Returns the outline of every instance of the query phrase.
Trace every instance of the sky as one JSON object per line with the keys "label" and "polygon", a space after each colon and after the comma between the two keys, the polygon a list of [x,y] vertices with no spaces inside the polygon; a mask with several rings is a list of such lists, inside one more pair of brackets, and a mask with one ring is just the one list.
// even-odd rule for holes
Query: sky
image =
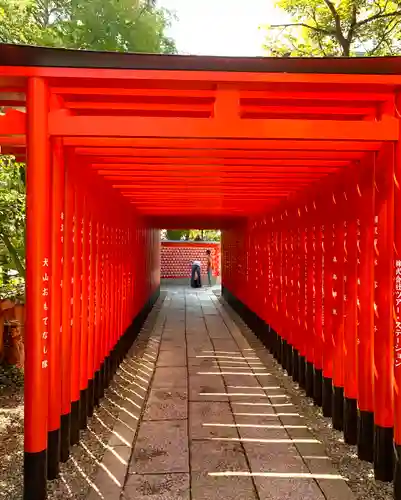
{"label": "sky", "polygon": [[284,14],[274,7],[274,0],[158,0],[159,5],[175,12],[178,18],[173,24],[169,31],[169,36],[175,39],[178,51],[182,53],[198,55],[237,56],[262,56],[264,36],[263,31],[258,29],[261,24],[276,24],[284,21]]}

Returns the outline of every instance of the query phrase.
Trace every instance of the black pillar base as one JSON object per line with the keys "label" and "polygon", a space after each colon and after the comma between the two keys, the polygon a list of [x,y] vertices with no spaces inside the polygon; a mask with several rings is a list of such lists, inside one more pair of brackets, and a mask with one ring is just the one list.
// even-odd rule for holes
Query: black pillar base
{"label": "black pillar base", "polygon": [[88,417],[92,417],[94,412],[95,401],[94,399],[95,395],[94,390],[94,381],[93,379],[88,381],[88,402],[87,413]]}
{"label": "black pillar base", "polygon": [[375,479],[386,482],[392,481],[394,476],[394,465],[393,461],[394,457],[393,438],[393,428],[382,427],[375,425],[374,432],[374,467]]}
{"label": "black pillar base", "polygon": [[70,440],[70,445],[74,445],[78,443],[80,439],[80,401],[75,401],[71,403],[71,417]]}
{"label": "black pillar base", "polygon": [[87,425],[88,411],[88,393],[87,389],[84,389],[80,391],[80,400],[79,411],[80,409],[79,424],[81,430],[82,430],[86,429]]}
{"label": "black pillar base", "polygon": [[299,382],[299,352],[298,350],[294,348],[293,351],[293,381],[295,382]]}
{"label": "black pillar base", "polygon": [[314,392],[314,368],[313,363],[307,361],[306,366],[306,388],[305,386],[306,392],[306,396],[312,398],[313,398]]}
{"label": "black pillar base", "polygon": [[314,395],[313,393],[314,404],[318,406],[322,406],[322,389],[323,377],[323,373],[321,369],[315,369],[314,372]]}
{"label": "black pillar base", "polygon": [[395,443],[394,450],[394,480],[393,478],[394,484],[394,500],[401,500],[401,446],[396,444]]}
{"label": "black pillar base", "polygon": [[287,356],[287,341],[283,339],[281,345],[281,363],[284,370],[287,370],[288,363]]}
{"label": "black pillar base", "polygon": [[57,478],[59,474],[60,450],[61,444],[60,446],[61,433],[60,429],[48,432],[48,438],[47,461],[47,476],[48,480],[53,480]]}
{"label": "black pillar base", "polygon": [[358,440],[357,444],[358,450],[358,455],[359,459],[370,462],[373,462],[373,455],[374,433],[374,416],[373,412],[365,411],[359,411],[358,424]]}
{"label": "black pillar base", "polygon": [[276,332],[277,340],[277,355],[276,360],[277,358],[278,363],[282,364],[282,338]]}
{"label": "black pillar base", "polygon": [[300,355],[299,358],[299,384],[301,388],[305,389],[306,385],[306,361],[305,356]]}
{"label": "black pillar base", "polygon": [[332,394],[333,390],[332,385],[332,378],[327,377],[323,377],[322,392],[322,406],[323,416],[326,417],[331,417],[332,415]]}
{"label": "black pillar base", "polygon": [[287,343],[287,372],[289,376],[292,376],[293,374],[293,350],[292,345],[291,345]]}
{"label": "black pillar base", "polygon": [[343,430],[344,406],[344,389],[341,387],[335,387],[334,385],[332,395],[332,420],[333,428],[339,431]]}
{"label": "black pillar base", "polygon": [[94,405],[96,408],[99,407],[100,403],[100,370],[98,370],[95,372],[94,379]]}
{"label": "black pillar base", "polygon": [[70,412],[69,414],[61,415],[60,436],[60,458],[61,462],[65,463],[69,459],[70,439],[71,417]]}
{"label": "black pillar base", "polygon": [[344,421],[343,425],[344,429],[344,440],[346,444],[352,445],[356,445],[358,432],[357,431],[358,421],[357,400],[345,397],[344,402]]}
{"label": "black pillar base", "polygon": [[[109,384],[110,378],[111,365],[111,361],[109,355],[105,358],[104,363],[104,379],[103,386],[104,390],[107,388]],[[104,392],[103,390],[103,394],[102,397],[104,396]]]}
{"label": "black pillar base", "polygon": [[104,361],[103,361],[100,368],[99,375],[99,392],[98,396],[99,400],[103,398],[105,393],[105,366]]}
{"label": "black pillar base", "polygon": [[47,497],[47,455],[46,450],[35,453],[24,452],[24,489],[23,500],[45,500]]}

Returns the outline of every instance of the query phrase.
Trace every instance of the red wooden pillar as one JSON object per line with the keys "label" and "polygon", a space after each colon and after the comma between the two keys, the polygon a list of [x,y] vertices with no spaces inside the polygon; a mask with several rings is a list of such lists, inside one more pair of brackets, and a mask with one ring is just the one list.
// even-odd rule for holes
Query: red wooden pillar
{"label": "red wooden pillar", "polygon": [[394,440],[395,456],[394,479],[394,496],[395,500],[401,500],[401,143],[399,139],[396,145],[395,157],[394,188],[394,249],[393,288],[393,319],[394,363]]}
{"label": "red wooden pillar", "polygon": [[[81,313],[82,275],[82,230],[83,202],[80,190],[78,188],[78,180],[75,171],[73,175],[74,196],[73,243],[73,318],[72,329],[71,352],[71,424],[70,439],[71,445],[78,444],[80,437],[80,381],[81,343]],[[66,168],[73,168],[70,162]]]}
{"label": "red wooden pillar", "polygon": [[344,257],[344,240],[345,236],[344,219],[345,214],[344,205],[344,196],[343,187],[341,184],[333,194],[333,201],[335,205],[335,210],[334,215],[336,220],[334,228],[334,237],[332,267],[332,321],[334,349],[333,350],[333,374],[332,378],[333,384],[332,417],[333,427],[338,430],[343,430],[344,372]]}
{"label": "red wooden pillar", "polygon": [[71,418],[71,350],[73,312],[72,308],[73,298],[73,258],[74,254],[73,239],[73,224],[75,199],[71,173],[70,169],[64,168],[64,195],[63,233],[62,237],[63,241],[63,263],[62,286],[62,327],[61,350],[61,371],[62,375],[61,388],[62,392],[61,397],[61,452],[60,457],[62,462],[66,462],[69,456],[70,440]]}
{"label": "red wooden pillar", "polygon": [[96,211],[95,234],[96,243],[95,250],[95,259],[94,263],[95,269],[93,274],[95,282],[94,287],[95,316],[94,317],[94,402],[95,406],[98,406],[100,402],[101,392],[101,376],[102,360],[101,356],[102,312],[103,283],[102,266],[102,225],[99,221],[99,215],[97,207],[95,207]]}
{"label": "red wooden pillar", "polygon": [[315,340],[314,349],[314,401],[316,405],[322,406],[322,391],[323,369],[323,324],[324,320],[323,307],[323,237],[322,239],[323,230],[317,208],[317,203],[314,202],[315,215],[314,238],[314,298],[315,304],[314,327],[314,336]]}
{"label": "red wooden pillar", "polygon": [[299,216],[298,220],[300,225],[299,236],[299,320],[299,384],[302,388],[306,389],[306,353],[308,338],[308,332],[306,331],[307,309],[307,245],[306,214],[305,207],[298,210]]}
{"label": "red wooden pillar", "polygon": [[306,328],[307,337],[306,356],[306,395],[312,399],[314,395],[314,376],[315,354],[316,337],[315,328],[315,315],[316,311],[315,306],[315,240],[314,213],[313,202],[309,202],[306,206],[308,218],[308,226],[306,236],[306,271],[307,275],[306,290],[307,303]]}
{"label": "red wooden pillar", "polygon": [[33,77],[28,79],[27,106],[27,148],[28,158],[27,181],[27,223],[26,290],[27,320],[25,334],[25,350],[27,354],[25,365],[25,410],[24,481],[24,500],[42,500],[46,499],[48,416],[48,397],[49,383],[48,328],[43,319],[49,317],[50,299],[50,289],[48,277],[51,271],[50,253],[51,249],[50,236],[50,198],[51,190],[50,153],[48,129],[49,97],[45,79]]}
{"label": "red wooden pillar", "polygon": [[103,219],[98,230],[100,231],[99,242],[100,247],[99,252],[101,280],[100,278],[101,289],[99,317],[99,325],[98,329],[99,341],[98,355],[99,371],[99,388],[98,399],[104,396],[104,392],[106,385],[106,362],[105,358],[106,348],[106,327],[107,291],[107,268],[108,264],[107,259],[107,237],[106,226]]}
{"label": "red wooden pillar", "polygon": [[95,296],[97,283],[96,278],[96,265],[97,233],[96,235],[97,228],[93,210],[93,200],[91,200],[87,213],[88,217],[88,235],[89,239],[88,276],[88,287],[87,291],[88,295],[88,346],[87,369],[88,391],[88,416],[91,417],[94,411],[95,383],[94,385],[95,371],[95,326],[96,322],[95,313]]}
{"label": "red wooden pillar", "polygon": [[375,298],[374,349],[374,417],[375,427],[374,462],[375,478],[384,481],[391,481],[393,477],[393,337],[393,309],[392,305],[393,291],[393,253],[394,231],[394,185],[393,181],[394,169],[394,147],[391,143],[383,146],[377,157],[375,176],[376,195],[375,200],[375,212],[378,222],[377,226],[378,232],[375,243]]}
{"label": "red wooden pillar", "polygon": [[373,339],[374,317],[374,203],[375,196],[374,181],[375,158],[373,154],[367,156],[364,162],[358,186],[359,200],[359,225],[358,280],[358,292],[357,355],[358,401],[359,418],[358,423],[358,455],[360,459],[373,462],[373,443],[374,429],[373,406]]}
{"label": "red wooden pillar", "polygon": [[81,304],[80,325],[81,330],[80,347],[80,379],[79,383],[80,391],[80,429],[85,429],[87,425],[88,407],[88,343],[89,339],[88,324],[89,302],[88,292],[89,282],[89,252],[90,248],[89,237],[89,215],[88,198],[85,192],[85,184],[81,186],[79,193],[82,198],[81,236],[80,234],[82,251],[81,256],[81,291],[80,300]]}
{"label": "red wooden pillar", "polygon": [[294,339],[293,352],[293,380],[298,383],[300,378],[299,370],[300,348],[300,259],[300,239],[299,216],[299,212],[295,209],[293,218],[294,230],[294,235],[293,239],[294,243],[294,328],[293,335]]}
{"label": "red wooden pillar", "polygon": [[294,235],[288,211],[286,211],[287,240],[287,244],[288,252],[287,256],[288,264],[288,296],[287,300],[288,330],[287,362],[288,366],[287,371],[289,376],[293,376],[294,362],[293,346],[294,346],[294,268],[295,270],[294,261]]}
{"label": "red wooden pillar", "polygon": [[44,325],[50,328],[45,332],[49,339],[49,355],[51,359],[49,366],[49,414],[48,437],[48,479],[55,479],[59,472],[60,450],[60,422],[62,411],[62,390],[61,381],[62,377],[61,364],[62,311],[62,295],[63,261],[64,213],[64,172],[63,149],[60,138],[53,141],[52,164],[52,185],[51,208],[51,280],[50,284],[51,292],[51,305],[49,313],[46,317]]}
{"label": "red wooden pillar", "polygon": [[344,291],[344,406],[344,439],[346,443],[354,445],[357,443],[357,293],[358,287],[357,282],[358,278],[357,273],[358,263],[357,265],[358,254],[357,245],[358,237],[357,214],[358,210],[357,206],[358,202],[357,180],[354,174],[349,180],[346,187],[347,202],[346,219],[345,248],[345,259],[344,270],[345,274]]}
{"label": "red wooden pillar", "polygon": [[[332,417],[332,388],[333,366],[333,353],[334,349],[333,338],[333,262],[334,255],[335,227],[332,221],[328,221],[323,227],[324,271],[323,283],[324,289],[324,295],[323,299],[324,309],[323,342],[323,372],[322,395],[322,405],[323,415],[327,417]],[[331,205],[331,210],[334,208]]]}
{"label": "red wooden pillar", "polygon": [[280,293],[279,303],[281,320],[281,328],[280,333],[282,341],[281,363],[284,369],[287,370],[288,363],[287,362],[288,328],[288,318],[287,311],[288,305],[287,303],[288,299],[287,276],[288,255],[287,238],[287,232],[283,215],[281,213],[280,220],[280,224],[281,250],[280,254],[281,260]]}

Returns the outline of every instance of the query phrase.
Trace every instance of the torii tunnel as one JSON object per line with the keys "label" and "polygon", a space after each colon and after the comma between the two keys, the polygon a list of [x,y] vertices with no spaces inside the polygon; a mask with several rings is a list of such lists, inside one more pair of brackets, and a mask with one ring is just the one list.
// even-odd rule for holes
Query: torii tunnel
{"label": "torii tunnel", "polygon": [[68,459],[70,446],[80,440],[80,434],[159,293],[159,228],[222,228],[222,288],[224,298],[234,307],[290,374],[341,431],[348,444],[357,444],[359,458],[373,462],[376,479],[392,481],[394,470],[395,497],[401,500],[401,315],[401,178],[399,93],[401,89],[401,58],[361,59],[252,59],[95,53],[0,45],[0,104],[6,111],[0,117],[0,151],[27,163],[27,301],[25,397],[25,500],[46,498],[46,480],[56,478],[60,462]]}

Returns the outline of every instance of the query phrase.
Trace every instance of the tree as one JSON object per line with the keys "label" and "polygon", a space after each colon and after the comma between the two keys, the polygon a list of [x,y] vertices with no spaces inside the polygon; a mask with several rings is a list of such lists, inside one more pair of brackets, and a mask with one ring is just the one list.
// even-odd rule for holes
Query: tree
{"label": "tree", "polygon": [[0,0],[0,42],[16,43],[93,50],[128,52],[171,53],[176,51],[174,41],[164,34],[170,23],[171,17],[168,11],[158,8],[152,0],[7,0]]}
{"label": "tree", "polygon": [[[24,165],[16,163],[12,157],[3,155],[0,159],[0,264],[4,270],[12,269],[17,271],[21,278],[25,278],[25,170]],[[3,277],[3,282],[8,280]]]}
{"label": "tree", "polygon": [[331,0],[279,0],[276,5],[290,15],[291,21],[284,24],[268,26],[267,40],[265,47],[270,55],[293,56],[342,56],[347,57],[360,53],[367,56],[393,55],[399,53],[401,49],[401,6],[399,2],[390,0],[339,0],[335,2]]}
{"label": "tree", "polygon": [[171,230],[171,229],[166,231],[166,235],[167,239],[168,240],[172,241],[185,240],[189,239],[189,230]]}

